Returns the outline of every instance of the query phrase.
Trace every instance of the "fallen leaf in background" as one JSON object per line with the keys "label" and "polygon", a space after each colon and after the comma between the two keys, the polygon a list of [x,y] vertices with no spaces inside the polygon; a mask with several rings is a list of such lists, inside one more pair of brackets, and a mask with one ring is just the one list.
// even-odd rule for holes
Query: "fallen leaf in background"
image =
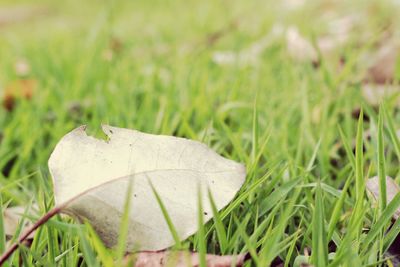
{"label": "fallen leaf in background", "polygon": [[[161,251],[159,252],[142,252],[127,256],[125,259],[126,263],[127,264],[123,266],[142,267],[162,267],[173,266],[175,267],[200,266],[199,253],[192,253],[180,251],[175,252],[171,251]],[[233,255],[227,255],[223,256],[207,254],[206,257],[206,263],[208,267],[225,267],[242,266],[247,258],[247,254]]]}
{"label": "fallen leaf in background", "polygon": [[304,6],[306,2],[306,0],[282,0],[282,6],[288,9],[289,10],[293,10],[298,9]]}
{"label": "fallen leaf in background", "polygon": [[[286,47],[290,56],[297,61],[305,61],[318,62],[318,55],[317,51],[310,41],[301,35],[301,34],[296,26],[289,26],[286,30],[284,26],[278,24],[273,26],[272,30],[262,38],[255,42],[247,48],[238,52],[230,51],[218,51],[213,54],[213,61],[219,65],[230,65],[237,64],[241,66],[253,65],[258,63],[263,52],[268,47],[277,39],[285,35],[286,39]],[[328,28],[330,29],[328,33],[318,38],[317,43],[318,48],[322,54],[328,54],[341,46],[347,42],[351,30],[353,29],[356,22],[357,21],[355,17],[350,16],[332,20]]]}
{"label": "fallen leaf in background", "polygon": [[292,26],[287,29],[286,36],[287,49],[290,56],[295,59],[299,61],[311,60],[312,61],[317,61],[318,57],[317,53],[311,42],[306,39],[300,34],[299,30],[294,26]]}
{"label": "fallen leaf in background", "polygon": [[[12,238],[10,237],[14,236],[25,213],[28,212],[33,212],[35,208],[33,207],[32,206],[27,212],[26,208],[27,207],[18,206],[14,206],[16,207],[11,207],[4,210],[3,214],[4,222],[4,231],[6,235],[7,238]],[[25,218],[24,220],[24,224],[21,232],[25,231],[24,230],[32,225],[31,221]],[[32,234],[28,237],[31,239],[33,238],[34,234]]]}
{"label": "fallen leaf in background", "polygon": [[103,132],[110,138],[107,142],[87,135],[84,126],[78,128],[65,135],[56,146],[49,160],[49,168],[53,179],[56,205],[66,206],[64,211],[89,220],[106,245],[111,247],[117,244],[120,227],[120,219],[123,214],[127,191],[131,182],[132,186],[127,243],[126,250],[161,250],[171,246],[175,243],[153,191],[150,182],[160,197],[179,236],[182,240],[195,233],[198,227],[198,190],[201,189],[205,223],[213,217],[207,192],[209,188],[219,211],[230,202],[243,184],[245,177],[245,167],[237,162],[223,158],[205,145],[199,142],[171,136],[153,135],[132,130],[102,125]]}
{"label": "fallen leaf in background", "polygon": [[[362,95],[366,102],[371,105],[374,106],[379,106],[382,101],[387,98],[396,97],[400,96],[400,88],[398,85],[384,84],[380,84],[366,83],[362,85]],[[400,103],[400,100],[396,100],[396,103]]]}
{"label": "fallen leaf in background", "polygon": [[[396,195],[396,194],[400,192],[400,188],[397,184],[391,177],[387,176],[386,179],[387,202],[388,203],[390,203]],[[375,200],[379,199],[379,177],[375,176],[375,177],[368,179],[366,183],[366,186],[368,190],[372,195]],[[397,220],[399,218],[400,214],[400,209],[399,209],[394,213],[393,218]]]}
{"label": "fallen leaf in background", "polygon": [[33,19],[37,17],[45,15],[49,13],[49,9],[47,7],[29,6],[19,6],[15,7],[4,7],[0,8],[0,27],[3,26]]}
{"label": "fallen leaf in background", "polygon": [[395,41],[389,40],[382,45],[373,57],[369,67],[367,73],[366,81],[370,83],[381,84],[385,84],[393,82],[395,73],[396,63],[397,58],[400,47]]}
{"label": "fallen leaf in background", "polygon": [[17,80],[10,83],[5,87],[3,95],[3,99],[2,104],[4,108],[8,111],[12,111],[14,108],[17,100],[20,99],[26,99],[28,100],[32,98],[37,86],[37,81],[33,79],[20,79],[22,80]]}
{"label": "fallen leaf in background", "polygon": [[29,64],[26,59],[21,58],[16,61],[14,65],[15,73],[19,76],[25,77],[25,76],[29,75],[31,69]]}
{"label": "fallen leaf in background", "polygon": [[[398,235],[386,251],[385,256],[391,260],[392,266],[400,266],[400,236]],[[400,188],[398,185],[391,177],[387,176],[386,179],[387,203],[390,203],[396,195],[400,192]],[[376,202],[379,198],[379,177],[376,176],[372,178],[367,180],[366,186],[368,190],[371,194]],[[400,215],[400,209],[397,209],[393,215],[393,219],[395,220],[399,219]]]}
{"label": "fallen leaf in background", "polygon": [[[327,55],[331,53],[336,49],[338,49],[348,41],[350,33],[353,29],[357,21],[357,18],[353,16],[349,16],[347,17],[343,17],[331,20],[328,26],[328,32],[323,35],[318,37],[316,41],[316,45],[322,55]],[[318,54],[316,48],[312,45],[311,41],[303,37],[296,26],[292,26],[287,29],[286,35],[287,47],[289,55],[296,60],[301,61],[305,61],[318,62]]]}
{"label": "fallen leaf in background", "polygon": [[[378,106],[385,98],[398,97],[400,92],[400,88],[398,84],[394,84],[395,76],[396,63],[400,47],[398,43],[392,40],[388,40],[385,44],[381,46],[376,54],[371,56],[372,59],[362,86],[362,94],[365,100],[372,106]],[[400,99],[396,101],[400,104]]]}
{"label": "fallen leaf in background", "polygon": [[249,47],[238,52],[230,51],[218,51],[213,54],[213,60],[216,64],[221,65],[229,65],[238,64],[239,66],[243,66],[255,64],[259,61],[260,57],[263,52],[271,43],[273,41],[285,31],[281,25],[275,25],[272,29],[270,33],[255,42]]}

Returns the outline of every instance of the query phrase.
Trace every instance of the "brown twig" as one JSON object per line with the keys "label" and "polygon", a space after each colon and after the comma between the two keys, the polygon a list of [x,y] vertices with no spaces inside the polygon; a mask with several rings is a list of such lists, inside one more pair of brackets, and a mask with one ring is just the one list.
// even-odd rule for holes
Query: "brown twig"
{"label": "brown twig", "polygon": [[40,219],[24,232],[24,234],[19,237],[17,241],[13,244],[1,255],[0,260],[0,265],[1,267],[18,248],[34,231],[44,224],[55,215],[59,213],[66,206],[62,205],[54,208],[49,211],[40,218]]}

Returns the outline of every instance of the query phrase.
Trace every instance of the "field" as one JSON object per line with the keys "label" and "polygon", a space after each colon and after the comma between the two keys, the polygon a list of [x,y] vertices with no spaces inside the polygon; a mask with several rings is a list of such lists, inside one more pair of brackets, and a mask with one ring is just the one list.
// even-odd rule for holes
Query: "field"
{"label": "field", "polygon": [[[396,57],[400,47],[398,27],[400,6],[396,1],[213,1],[173,0],[129,1],[3,1],[0,5],[0,89],[2,105],[0,111],[0,186],[2,210],[18,206],[28,211],[30,206],[38,206],[38,212],[28,214],[25,219],[34,222],[54,206],[52,181],[47,164],[50,154],[61,137],[76,127],[86,124],[90,135],[105,139],[99,125],[106,124],[156,134],[172,135],[201,141],[225,157],[245,164],[247,171],[246,182],[233,202],[196,234],[182,243],[186,250],[221,255],[249,253],[245,266],[367,266],[396,266],[399,252],[395,239],[400,229],[392,218],[400,204],[398,196],[389,206],[385,200],[385,175],[399,181],[400,142],[396,132],[400,125],[398,79],[400,70]],[[111,266],[118,263],[118,251],[104,247],[89,226],[58,214],[35,232],[32,244],[20,246],[5,265],[42,266]],[[16,227],[17,233],[6,238],[4,213],[0,220],[0,252],[14,242],[23,227]],[[376,201],[367,190],[366,180],[375,176],[379,177],[379,196]],[[379,57],[383,46],[389,53]]]}

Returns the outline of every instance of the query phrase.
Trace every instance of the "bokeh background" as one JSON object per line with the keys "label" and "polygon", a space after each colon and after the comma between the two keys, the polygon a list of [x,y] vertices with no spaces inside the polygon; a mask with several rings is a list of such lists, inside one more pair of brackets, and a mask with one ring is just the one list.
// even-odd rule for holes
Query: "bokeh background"
{"label": "bokeh background", "polygon": [[[376,149],[377,106],[385,98],[386,108],[396,125],[398,120],[398,80],[400,73],[397,57],[400,43],[400,1],[345,1],[289,0],[279,1],[195,0],[87,1],[8,1],[0,0],[0,185],[10,185],[2,192],[3,198],[14,205],[23,204],[36,199],[52,199],[52,193],[42,189],[51,188],[47,165],[48,158],[57,141],[69,131],[83,124],[88,125],[88,134],[103,138],[99,125],[103,123],[152,133],[180,136],[203,141],[224,156],[245,163],[251,171],[248,176],[249,181],[261,177],[273,165],[290,166],[276,173],[284,182],[306,169],[310,172],[303,180],[312,183],[321,179],[329,188],[340,189],[351,174],[338,129],[340,125],[351,146],[355,141],[357,119],[362,107],[365,115],[365,154],[366,170],[370,176],[377,174]],[[305,196],[295,203],[303,210],[297,210],[288,222],[287,235],[294,235],[298,226],[306,233],[299,243],[299,255],[311,242],[309,227],[314,209],[312,193],[313,186],[304,186]],[[395,178],[398,174],[395,147],[389,145],[387,155],[387,173]],[[259,198],[252,196],[246,213],[256,214]],[[354,204],[353,193],[341,217],[345,223]],[[330,214],[336,199],[327,193],[325,213]],[[312,169],[307,169],[313,156],[316,164]],[[366,210],[369,220],[374,210]],[[209,252],[219,252],[218,247],[213,247]]]}

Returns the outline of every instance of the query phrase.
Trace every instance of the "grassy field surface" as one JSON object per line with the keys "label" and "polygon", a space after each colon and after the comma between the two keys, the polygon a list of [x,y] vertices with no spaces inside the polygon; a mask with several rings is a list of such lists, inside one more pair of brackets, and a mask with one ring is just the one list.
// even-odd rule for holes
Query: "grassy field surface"
{"label": "grassy field surface", "polygon": [[[0,189],[3,211],[9,207],[37,205],[39,210],[25,219],[34,221],[54,206],[51,178],[47,166],[49,155],[61,137],[79,125],[86,124],[91,135],[104,138],[99,126],[103,123],[158,134],[174,135],[202,141],[225,157],[244,163],[247,168],[246,182],[232,203],[198,233],[182,243],[188,249],[208,253],[224,255],[249,253],[251,257],[245,266],[299,266],[303,262],[316,266],[391,266],[396,260],[388,251],[400,228],[397,224],[389,231],[392,216],[400,203],[397,197],[389,206],[381,196],[376,203],[367,193],[366,179],[377,175],[382,182],[387,175],[399,180],[400,143],[396,131],[400,126],[398,93],[385,98],[384,106],[379,106],[380,97],[373,97],[374,103],[363,96],[370,64],[380,47],[388,43],[399,44],[399,5],[393,1],[280,1],[180,1],[18,1],[0,1],[0,87],[2,106],[0,110]],[[117,258],[114,250],[104,248],[89,226],[80,224],[67,217],[56,216],[37,231],[30,246],[23,246],[8,260],[7,265],[40,266],[112,266]],[[379,69],[393,63],[395,67],[390,81],[370,83],[396,88],[400,72],[393,54]],[[320,40],[333,34],[343,35],[345,40],[334,43],[330,50],[318,46]],[[0,252],[19,235],[20,226],[13,236],[6,238],[0,219]],[[299,45],[295,37],[299,32],[312,48]],[[341,17],[352,21],[339,23]],[[385,184],[381,183],[380,191],[385,192]]]}

